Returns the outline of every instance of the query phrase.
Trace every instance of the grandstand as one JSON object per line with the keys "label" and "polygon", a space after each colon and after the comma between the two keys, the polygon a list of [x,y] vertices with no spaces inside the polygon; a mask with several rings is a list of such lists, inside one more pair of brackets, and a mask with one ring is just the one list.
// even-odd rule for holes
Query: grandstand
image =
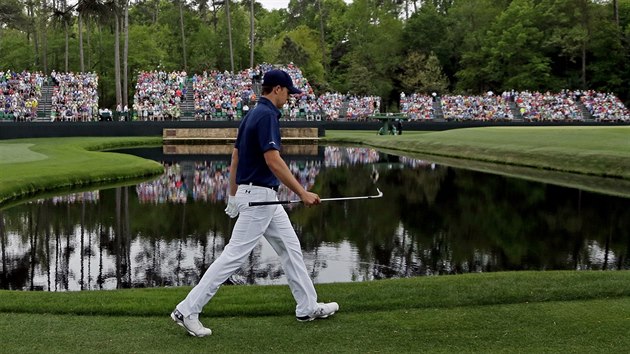
{"label": "grandstand", "polygon": [[624,121],[630,121],[630,111],[624,105],[618,97],[611,93],[603,93],[590,90],[584,92],[579,95],[580,99],[578,102],[583,106],[583,110],[595,120],[599,122]]}
{"label": "grandstand", "polygon": [[41,91],[44,80],[44,75],[39,72],[31,73],[27,71],[17,72],[10,70],[4,70],[0,69],[0,120],[7,121],[32,121],[37,115],[38,104],[41,97]]}
{"label": "grandstand", "polygon": [[[135,87],[133,104],[129,118],[139,121],[222,121],[239,120],[253,107],[261,91],[261,76],[267,71],[276,68],[286,70],[304,94],[291,96],[283,111],[283,121],[340,121],[355,122],[368,120],[372,114],[381,112],[381,97],[326,92],[320,95],[315,94],[308,80],[296,65],[272,65],[263,63],[254,68],[247,69],[236,73],[213,71],[190,75],[183,71],[167,72],[161,71],[139,72]],[[480,122],[630,122],[630,112],[614,94],[591,91],[564,91],[556,93],[547,92],[511,91],[498,95],[489,92],[482,95],[456,95],[432,96],[415,93],[401,93],[399,104],[400,112],[406,114],[411,122],[475,121]],[[0,69],[0,121],[67,121],[80,122],[98,120],[98,76],[94,73],[52,73],[48,77],[39,72],[31,73],[27,71],[18,72]],[[119,112],[128,110],[117,106]]]}
{"label": "grandstand", "polygon": [[505,100],[502,96],[496,96],[490,93],[484,96],[470,96],[456,95],[458,96],[444,95],[441,99],[442,110],[447,121],[455,120],[460,121],[478,120],[483,121],[511,121],[515,118]]}
{"label": "grandstand", "polygon": [[430,96],[413,93],[409,95],[401,94],[400,104],[401,112],[406,113],[411,121],[442,121],[441,116],[448,121],[484,121],[495,122],[499,121],[516,122],[630,122],[630,112],[614,94],[591,91],[582,92],[565,90],[558,93],[545,93],[525,91],[521,92],[505,92],[500,96],[489,93],[483,96],[446,95],[433,102]]}
{"label": "grandstand", "polygon": [[525,120],[530,122],[537,121],[582,121],[589,118],[584,116],[582,111],[579,107],[574,93],[567,91],[562,92],[557,94],[524,91],[515,94],[515,99],[522,115]]}
{"label": "grandstand", "polygon": [[98,75],[94,73],[59,73],[52,71],[51,76],[54,85],[52,89],[50,117],[50,121],[81,121],[85,122],[95,120],[98,109]]}

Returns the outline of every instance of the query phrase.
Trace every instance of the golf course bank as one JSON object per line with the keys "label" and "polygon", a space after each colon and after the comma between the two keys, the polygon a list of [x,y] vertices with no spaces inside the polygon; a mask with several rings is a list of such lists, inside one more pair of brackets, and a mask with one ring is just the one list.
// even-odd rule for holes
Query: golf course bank
{"label": "golf course bank", "polygon": [[406,153],[431,155],[489,162],[518,166],[523,166],[558,171],[615,178],[630,179],[630,125],[617,127],[493,127],[462,129],[434,132],[410,132],[400,136],[377,136],[368,132],[344,131],[326,131],[326,141],[340,143],[360,143],[377,148]]}
{"label": "golf course bank", "polygon": [[[347,131],[329,130],[321,140],[326,143],[361,144],[405,155],[421,154],[429,157],[457,159],[461,162],[475,161],[495,164],[495,172],[501,173],[501,166],[512,167],[516,166],[532,168],[539,171],[556,171],[585,176],[603,177],[620,181],[620,186],[630,180],[630,126],[608,126],[604,127],[494,127],[461,129],[431,132],[410,132],[397,136],[378,136],[372,131]],[[158,145],[162,143],[162,137],[139,137],[85,137],[0,140],[0,206],[48,192],[55,192],[84,186],[91,187],[97,184],[110,184],[158,175],[163,171],[158,163],[132,156],[101,151],[124,147]],[[542,178],[532,174],[526,177],[533,179]],[[591,183],[587,180],[580,185],[587,187]],[[517,177],[520,172],[513,172]]]}
{"label": "golf course bank", "polygon": [[156,176],[164,172],[160,163],[132,156],[103,152],[105,150],[124,147],[161,144],[161,138],[133,137],[135,138],[49,138],[4,140],[0,141],[0,207],[26,199],[48,193],[56,193],[83,188],[92,188],[98,185],[109,185]]}

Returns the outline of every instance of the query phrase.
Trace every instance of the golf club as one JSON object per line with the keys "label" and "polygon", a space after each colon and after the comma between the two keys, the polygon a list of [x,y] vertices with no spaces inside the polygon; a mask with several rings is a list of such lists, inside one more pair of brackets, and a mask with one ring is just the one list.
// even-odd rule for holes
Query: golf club
{"label": "golf club", "polygon": [[[344,197],[334,198],[324,198],[320,199],[321,202],[336,201],[358,200],[361,199],[372,199],[381,198],[384,194],[377,188],[378,194],[369,196]],[[260,206],[267,205],[286,204],[301,203],[301,200],[281,200],[277,201],[272,201],[250,202],[248,206]]]}

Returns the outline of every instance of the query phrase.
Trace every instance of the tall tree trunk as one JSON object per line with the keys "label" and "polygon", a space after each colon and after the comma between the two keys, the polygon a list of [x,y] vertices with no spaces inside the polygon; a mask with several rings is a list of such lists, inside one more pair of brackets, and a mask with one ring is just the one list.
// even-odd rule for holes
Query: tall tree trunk
{"label": "tall tree trunk", "polygon": [[582,44],[582,73],[581,77],[582,89],[586,89],[586,42],[585,40]]}
{"label": "tall tree trunk", "polygon": [[39,44],[40,26],[38,25],[38,21],[35,16],[35,12],[33,8],[33,1],[28,5],[30,5],[31,11],[30,10],[31,15],[31,19],[33,27],[33,36],[34,44],[33,61],[34,67],[42,69],[39,66]]}
{"label": "tall tree trunk", "polygon": [[115,60],[114,64],[115,68],[115,85],[116,103],[116,107],[122,104],[121,79],[120,54],[120,17],[118,13],[118,9],[116,9],[114,14],[115,20],[115,46],[114,50]]}
{"label": "tall tree trunk", "polygon": [[217,8],[214,2],[214,1],[212,2],[213,6],[213,22],[214,32],[216,35],[217,29]]}
{"label": "tall tree trunk", "polygon": [[125,3],[124,34],[125,38],[123,52],[123,87],[122,91],[123,95],[123,105],[128,107],[128,95],[129,97],[128,88],[128,58],[129,36],[129,1],[127,0]]}
{"label": "tall tree trunk", "polygon": [[83,13],[79,12],[78,17],[78,21],[79,41],[80,63],[80,70],[81,72],[85,72],[84,58],[83,37],[83,19],[82,14]]}
{"label": "tall tree trunk", "polygon": [[155,3],[155,10],[153,19],[153,23],[154,25],[158,23],[159,15],[159,5],[160,1],[158,0],[156,0]]}
{"label": "tall tree trunk", "polygon": [[232,40],[231,16],[230,12],[229,3],[230,5],[230,0],[225,0],[227,16],[228,34],[229,43],[230,59],[231,71],[233,74],[234,70],[234,58]]}
{"label": "tall tree trunk", "polygon": [[[30,0],[25,3],[27,12],[27,17],[32,20],[33,16],[32,1]],[[27,41],[30,45],[31,34],[31,30],[30,26],[27,26],[26,29]]]}
{"label": "tall tree trunk", "polygon": [[613,9],[615,22],[618,27],[619,25],[619,13],[618,0],[613,0]]}
{"label": "tall tree trunk", "polygon": [[326,73],[328,68],[328,63],[326,51],[326,46],[324,28],[323,12],[322,7],[322,1],[324,0],[318,0],[319,11],[320,23],[320,42],[322,54],[322,63]]}
{"label": "tall tree trunk", "polygon": [[65,52],[64,54],[65,72],[69,72],[69,36],[68,21],[66,17],[65,18],[65,13],[67,10],[67,2],[68,1],[64,0],[63,5],[64,16],[63,19],[64,23],[65,39]]}
{"label": "tall tree trunk", "polygon": [[64,19],[65,42],[65,47],[64,60],[65,66],[64,64],[65,72],[69,72],[69,42],[68,23]]}
{"label": "tall tree trunk", "polygon": [[183,65],[184,71],[187,71],[186,46],[185,31],[184,27],[183,12],[183,4],[184,0],[180,0],[179,3],[180,21],[180,25],[182,40],[182,47]]}
{"label": "tall tree trunk", "polygon": [[581,18],[582,26],[587,34],[586,38],[582,42],[582,64],[582,71],[581,79],[582,89],[586,89],[586,63],[587,49],[587,45],[591,38],[592,32],[591,34],[592,13],[590,10],[590,0],[584,0],[580,1],[579,5],[581,8]]}
{"label": "tall tree trunk", "polygon": [[91,43],[90,38],[91,38],[90,34],[91,30],[91,22],[89,16],[86,20],[86,31],[87,57],[87,66],[90,70],[91,68]]}
{"label": "tall tree trunk", "polygon": [[[48,74],[47,50],[47,23],[46,16],[43,16],[42,21],[42,54],[41,52],[42,59],[42,63],[45,75]],[[44,12],[47,4],[46,0],[42,2],[43,6],[43,10]]]}
{"label": "tall tree trunk", "polygon": [[[98,37],[97,35],[98,49],[98,57],[101,58],[105,55],[103,47],[103,29],[101,24],[100,23],[96,23],[95,22],[97,31]],[[103,97],[104,95],[105,90],[106,86],[110,83],[106,82],[102,82],[98,87],[100,91],[99,93],[99,97]],[[104,67],[103,60],[98,60],[99,68],[100,73],[105,71]]]}
{"label": "tall tree trunk", "polygon": [[254,68],[254,39],[255,41],[254,34],[254,25],[255,27],[254,20],[255,20],[254,13],[254,0],[250,0],[250,68]]}

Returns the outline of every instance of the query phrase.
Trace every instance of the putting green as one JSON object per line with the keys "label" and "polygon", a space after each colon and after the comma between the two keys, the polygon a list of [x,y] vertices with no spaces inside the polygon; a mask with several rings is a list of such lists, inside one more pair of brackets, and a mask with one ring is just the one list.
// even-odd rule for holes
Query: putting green
{"label": "putting green", "polygon": [[43,154],[32,151],[29,148],[35,144],[19,143],[0,143],[0,165],[4,164],[13,163],[19,163],[36,161],[48,159],[48,156]]}

